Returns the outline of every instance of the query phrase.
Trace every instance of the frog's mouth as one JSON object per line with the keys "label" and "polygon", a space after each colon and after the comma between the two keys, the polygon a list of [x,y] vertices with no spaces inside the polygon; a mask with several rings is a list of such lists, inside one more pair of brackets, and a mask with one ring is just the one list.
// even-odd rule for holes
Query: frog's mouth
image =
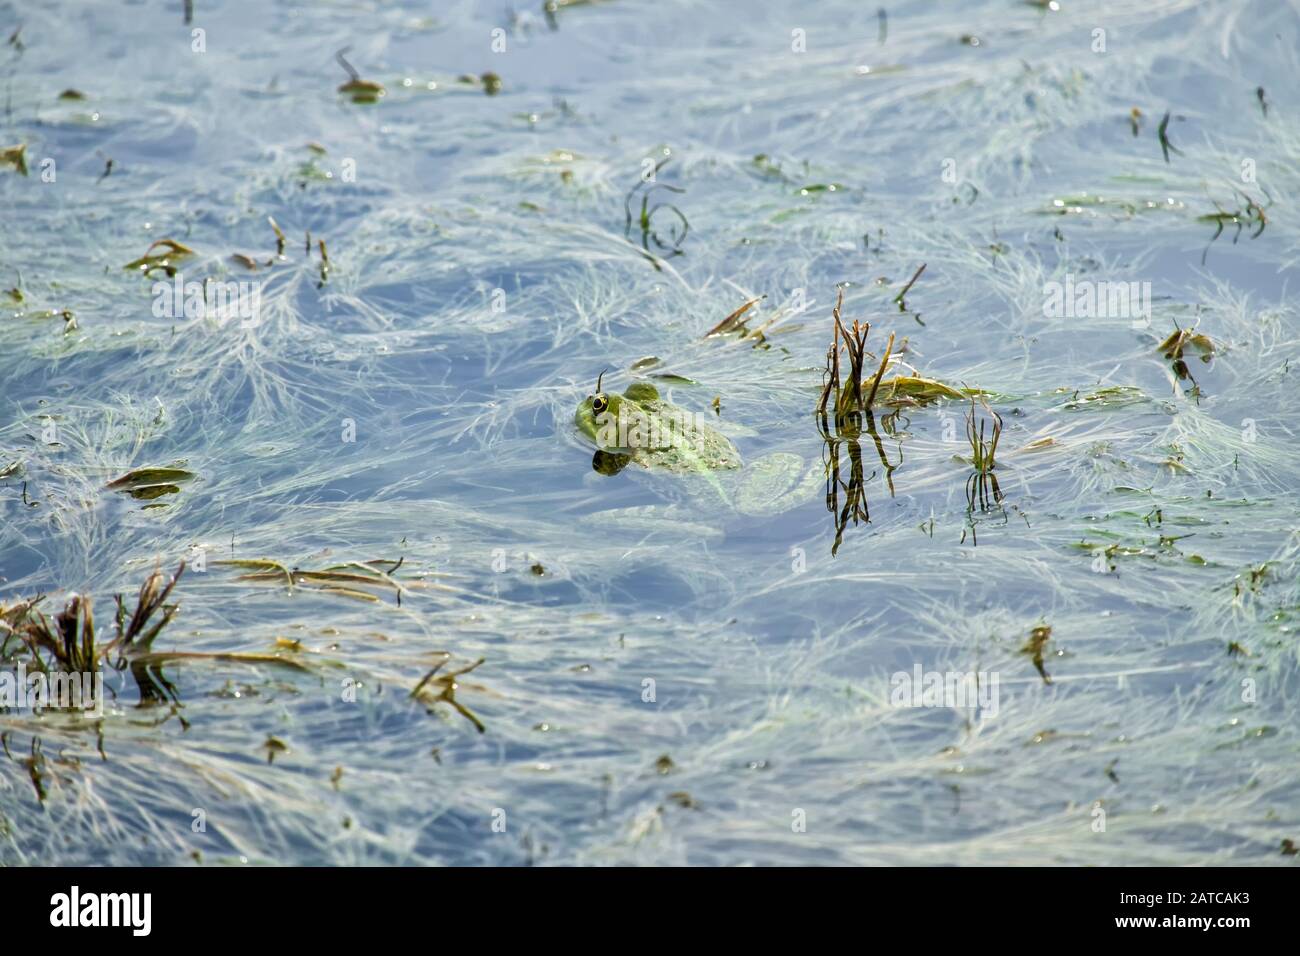
{"label": "frog's mouth", "polygon": [[593,398],[589,396],[578,406],[574,419],[575,425],[580,433],[593,443],[599,446],[598,437],[598,425],[593,408]]}
{"label": "frog's mouth", "polygon": [[590,396],[579,405],[575,415],[575,425],[580,433],[597,447],[592,460],[592,469],[598,473],[607,476],[616,475],[624,469],[631,460],[631,455],[615,450],[608,450],[602,447],[599,440],[600,427],[593,409],[594,399]]}
{"label": "frog's mouth", "polygon": [[575,417],[575,424],[581,434],[599,449],[609,452],[628,452],[632,450],[610,442],[608,438],[618,434],[612,423],[617,422],[615,409],[619,407],[612,402],[599,415],[594,411],[594,399],[590,396],[579,405]]}

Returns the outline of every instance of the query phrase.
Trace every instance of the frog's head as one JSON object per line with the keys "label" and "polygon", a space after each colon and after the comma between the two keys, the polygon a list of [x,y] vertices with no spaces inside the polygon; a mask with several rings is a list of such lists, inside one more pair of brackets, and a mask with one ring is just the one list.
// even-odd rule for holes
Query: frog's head
{"label": "frog's head", "polygon": [[601,387],[604,371],[598,377],[595,394],[587,396],[579,405],[575,414],[575,423],[581,433],[600,447],[599,431],[607,416],[614,416],[615,420],[621,399],[618,395],[613,396],[615,403],[611,408],[611,397],[604,392]]}
{"label": "frog's head", "polygon": [[618,444],[616,439],[611,442],[610,437],[617,434],[617,425],[621,415],[630,415],[637,411],[644,411],[643,403],[660,398],[654,386],[647,383],[637,383],[630,385],[622,395],[606,393],[602,390],[603,372],[598,378],[595,394],[587,396],[579,405],[575,414],[575,423],[581,433],[602,449],[616,449]]}

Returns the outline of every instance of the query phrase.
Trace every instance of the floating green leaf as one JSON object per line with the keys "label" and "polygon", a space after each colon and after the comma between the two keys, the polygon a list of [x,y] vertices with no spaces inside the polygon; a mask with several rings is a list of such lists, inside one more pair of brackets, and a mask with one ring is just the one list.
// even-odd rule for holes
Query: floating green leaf
{"label": "floating green leaf", "polygon": [[175,276],[177,270],[173,263],[177,260],[187,258],[194,255],[194,251],[180,242],[167,238],[155,241],[148,248],[143,256],[127,264],[124,268],[128,270],[138,270],[148,277],[154,270],[162,269],[169,277]]}
{"label": "floating green leaf", "polygon": [[122,491],[138,500],[152,500],[165,495],[175,494],[180,491],[179,484],[189,481],[195,477],[194,473],[178,468],[145,468],[132,471],[108,483],[105,487],[110,490]]}

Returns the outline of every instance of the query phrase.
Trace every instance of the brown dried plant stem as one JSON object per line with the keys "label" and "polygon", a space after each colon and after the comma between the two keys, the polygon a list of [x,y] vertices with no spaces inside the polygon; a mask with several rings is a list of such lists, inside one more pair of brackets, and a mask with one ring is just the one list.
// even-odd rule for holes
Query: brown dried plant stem
{"label": "brown dried plant stem", "polygon": [[[818,411],[824,414],[833,394],[835,398],[836,422],[853,412],[870,413],[872,409],[893,349],[894,337],[892,333],[871,384],[870,390],[864,398],[863,369],[867,352],[865,345],[871,328],[870,323],[855,320],[850,330],[846,329],[841,318],[843,294],[843,288],[837,290],[837,300],[833,310],[833,344],[828,352],[824,386],[818,405]],[[849,365],[847,382],[841,382],[839,355],[842,347],[847,352]]]}

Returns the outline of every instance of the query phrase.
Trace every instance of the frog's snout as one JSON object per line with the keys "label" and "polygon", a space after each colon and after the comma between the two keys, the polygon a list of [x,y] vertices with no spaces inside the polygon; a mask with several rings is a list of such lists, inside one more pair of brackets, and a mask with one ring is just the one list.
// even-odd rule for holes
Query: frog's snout
{"label": "frog's snout", "polygon": [[594,396],[589,396],[580,402],[575,413],[574,420],[575,425],[582,434],[593,441],[596,441],[596,429],[595,414],[593,410]]}

